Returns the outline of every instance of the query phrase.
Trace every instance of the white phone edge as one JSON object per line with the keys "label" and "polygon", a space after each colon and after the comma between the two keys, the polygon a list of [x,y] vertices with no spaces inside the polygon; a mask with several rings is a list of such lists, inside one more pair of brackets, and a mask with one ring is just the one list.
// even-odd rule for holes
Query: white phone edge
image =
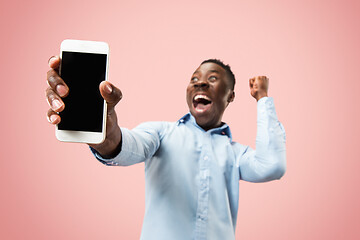
{"label": "white phone edge", "polygon": [[[94,144],[100,144],[105,140],[106,134],[107,108],[107,104],[104,99],[104,104],[102,132],[91,132],[81,131],[59,130],[56,124],[55,133],[56,137],[59,141],[66,142],[72,142]],[[108,78],[109,58],[109,45],[105,42],[94,41],[82,40],[66,39],[62,41],[60,49],[60,57],[62,60],[62,52],[64,51],[77,52],[92,53],[107,54],[107,59],[105,79],[107,82]],[[60,70],[61,72],[61,65]]]}

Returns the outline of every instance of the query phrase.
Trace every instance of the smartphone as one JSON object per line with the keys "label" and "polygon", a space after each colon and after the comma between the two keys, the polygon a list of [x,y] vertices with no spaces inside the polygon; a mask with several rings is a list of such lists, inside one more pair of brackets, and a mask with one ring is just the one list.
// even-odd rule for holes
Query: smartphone
{"label": "smartphone", "polygon": [[68,142],[77,142],[97,144],[104,141],[106,132],[106,126],[107,106],[106,101],[102,98],[99,88],[100,83],[108,78],[109,54],[109,48],[108,44],[104,42],[77,40],[68,39],[61,42],[59,74],[69,88],[69,94],[62,99],[65,105],[64,111],[60,112],[61,122],[56,125],[56,136],[58,140]]}

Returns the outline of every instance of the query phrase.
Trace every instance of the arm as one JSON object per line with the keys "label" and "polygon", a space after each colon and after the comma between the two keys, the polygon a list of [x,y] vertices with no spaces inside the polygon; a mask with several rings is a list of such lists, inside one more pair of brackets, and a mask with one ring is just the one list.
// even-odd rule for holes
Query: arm
{"label": "arm", "polygon": [[241,179],[252,182],[265,182],[281,178],[285,172],[286,166],[285,132],[283,126],[278,120],[272,98],[267,98],[268,80],[266,77],[258,77],[256,78],[250,79],[250,84],[251,94],[258,102],[257,126],[256,151],[248,147],[241,154],[238,162]]}
{"label": "arm", "polygon": [[135,129],[131,130],[125,128],[121,128],[122,138],[121,150],[117,155],[110,158],[104,158],[91,148],[91,149],[95,156],[98,160],[106,165],[111,166],[127,166],[142,162],[152,157],[158,149],[160,145],[161,135],[164,125],[164,123],[156,122],[146,122],[148,123],[143,123],[136,127]]}
{"label": "arm", "polygon": [[[108,106],[107,125],[106,137],[103,143],[99,144],[91,144],[90,146],[103,156],[110,157],[117,155],[117,154],[121,148],[121,131],[118,125],[115,109],[116,104],[121,100],[122,94],[120,90],[108,82],[104,81],[99,86],[101,94],[106,101]],[[64,110],[65,106],[62,98],[67,96],[69,92],[69,88],[59,75],[58,70],[60,63],[60,57],[56,56],[49,59],[49,65],[50,69],[47,73],[47,81],[49,86],[46,90],[46,95],[50,108],[47,114],[49,122],[54,125],[60,123],[61,119],[58,113]]]}

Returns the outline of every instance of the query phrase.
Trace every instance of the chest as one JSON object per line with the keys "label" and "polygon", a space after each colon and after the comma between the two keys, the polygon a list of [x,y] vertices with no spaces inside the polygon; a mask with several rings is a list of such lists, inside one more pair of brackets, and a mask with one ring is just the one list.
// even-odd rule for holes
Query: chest
{"label": "chest", "polygon": [[153,159],[161,165],[159,169],[180,177],[193,177],[205,175],[213,179],[222,179],[226,180],[233,177],[236,172],[235,166],[236,156],[231,145],[230,139],[226,135],[222,134],[203,132],[200,133],[186,128],[181,129],[181,128],[166,135],[162,138],[160,146]]}

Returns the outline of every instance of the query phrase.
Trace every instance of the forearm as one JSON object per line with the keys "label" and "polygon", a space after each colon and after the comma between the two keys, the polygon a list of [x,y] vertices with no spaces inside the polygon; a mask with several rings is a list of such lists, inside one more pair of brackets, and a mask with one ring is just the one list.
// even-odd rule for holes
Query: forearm
{"label": "forearm", "polygon": [[275,110],[274,104],[272,98],[264,98],[258,101],[258,106],[257,129],[256,148],[255,161],[257,162],[259,170],[262,176],[261,177],[263,181],[268,181],[281,178],[285,172],[286,166],[286,160],[285,133],[284,129],[282,125],[278,120]]}
{"label": "forearm", "polygon": [[257,129],[256,146],[256,151],[252,150],[248,150],[246,154],[244,154],[241,164],[241,171],[242,179],[253,182],[265,182],[281,178],[285,172],[286,166],[285,132],[283,127],[277,118],[272,98],[266,98],[259,99],[258,104]]}
{"label": "forearm", "polygon": [[142,162],[149,158],[151,158],[158,148],[160,144],[160,141],[157,129],[154,129],[154,124],[149,123],[145,123],[132,130],[124,128],[120,128],[120,147],[117,152],[109,157],[103,155],[95,149],[91,149],[95,156],[98,160],[106,165],[111,166],[127,166]]}

